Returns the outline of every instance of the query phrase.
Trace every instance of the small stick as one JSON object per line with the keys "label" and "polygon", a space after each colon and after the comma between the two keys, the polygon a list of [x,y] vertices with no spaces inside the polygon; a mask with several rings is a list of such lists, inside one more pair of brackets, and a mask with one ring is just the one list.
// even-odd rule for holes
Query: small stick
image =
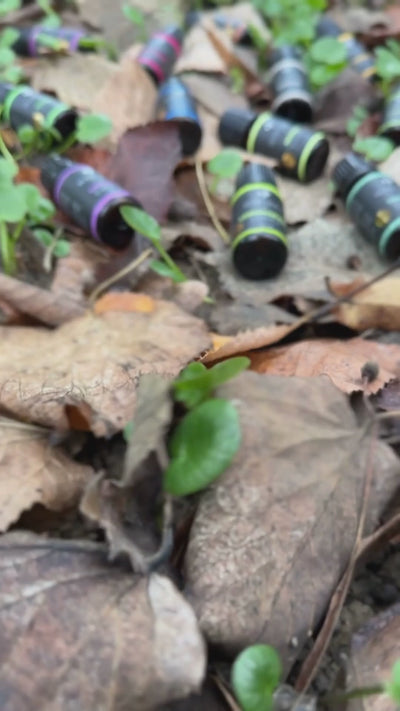
{"label": "small stick", "polygon": [[225,244],[229,245],[231,241],[227,232],[218,218],[208,192],[203,169],[200,159],[196,159],[195,164],[196,175],[200,191],[209,216],[216,230]]}
{"label": "small stick", "polygon": [[133,271],[149,257],[152,255],[153,251],[152,249],[147,249],[142,252],[136,259],[131,262],[117,273],[105,280],[96,287],[92,292],[89,297],[89,304],[93,304],[94,302],[102,292],[121,278],[129,273]]}

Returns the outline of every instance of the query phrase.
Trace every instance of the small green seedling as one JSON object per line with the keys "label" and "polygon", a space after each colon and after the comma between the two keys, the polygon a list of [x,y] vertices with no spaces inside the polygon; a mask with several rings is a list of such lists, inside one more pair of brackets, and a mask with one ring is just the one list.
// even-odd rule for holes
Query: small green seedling
{"label": "small green seedling", "polygon": [[217,364],[207,370],[205,365],[199,362],[192,363],[187,366],[176,380],[174,384],[174,396],[177,401],[182,403],[189,409],[198,405],[211,396],[214,390],[220,385],[235,377],[241,372],[250,366],[250,360],[246,357],[234,357]]}
{"label": "small green seedling", "polygon": [[368,112],[366,108],[360,105],[356,105],[354,109],[352,115],[348,121],[346,127],[347,133],[351,138],[355,138],[358,131],[361,126],[365,120],[368,116]]}
{"label": "small green seedling", "polygon": [[112,120],[106,115],[98,113],[100,114],[90,114],[79,117],[77,124],[76,135],[76,139],[78,142],[92,145],[105,138],[110,134],[112,127]]}
{"label": "small green seedling", "polygon": [[137,29],[139,41],[146,41],[147,37],[146,25],[145,16],[139,9],[125,3],[122,7],[122,11],[126,19],[128,19],[134,26]]}
{"label": "small green seedling", "polygon": [[60,16],[56,13],[52,7],[50,0],[37,0],[37,3],[45,14],[45,18],[42,20],[41,24],[48,27],[53,27],[53,28],[61,26],[61,20]]}
{"label": "small green seedling", "polygon": [[323,37],[314,41],[308,51],[305,57],[305,62],[309,72],[310,81],[313,87],[317,89],[325,85],[331,81],[342,72],[347,65],[347,56],[345,47],[340,41],[332,37]]}
{"label": "small green seedling", "polygon": [[64,142],[61,142],[61,136],[55,128],[42,125],[34,125],[26,124],[19,127],[17,134],[20,142],[23,148],[23,158],[33,153],[46,153],[51,150],[55,150],[60,153],[64,152],[76,142],[92,145],[109,135],[112,128],[112,123],[108,116],[101,114],[90,114],[78,117],[76,129]]}
{"label": "small green seedling", "polygon": [[363,154],[367,159],[376,162],[381,162],[387,159],[395,149],[395,145],[393,141],[387,138],[380,136],[368,136],[368,137],[356,139],[352,147],[354,152]]}
{"label": "small green seedling", "polygon": [[19,33],[16,29],[9,27],[4,30],[0,35],[0,80],[12,83],[18,83],[23,78],[23,69],[16,64],[16,55],[12,48],[12,46],[18,37]]}
{"label": "small green seedling", "polygon": [[176,496],[183,496],[195,493],[205,488],[225,470],[232,460],[239,448],[241,440],[241,433],[238,413],[236,409],[228,400],[213,398],[202,403],[189,412],[177,427],[170,441],[170,448],[171,460],[164,474],[164,487],[166,491]]}
{"label": "small green seedling", "polygon": [[62,238],[62,231],[58,230],[54,232],[44,228],[33,228],[32,232],[35,238],[56,258],[62,258],[68,256],[71,250],[71,245],[69,241]]}
{"label": "small green seedling", "polygon": [[400,705],[400,658],[393,665],[390,679],[384,685],[384,690],[389,697],[397,704],[395,705]]}
{"label": "small green seedling", "polygon": [[210,186],[210,193],[215,194],[222,180],[230,180],[234,179],[241,168],[243,164],[243,159],[239,152],[234,149],[227,148],[221,150],[218,154],[207,163],[207,171],[214,176],[214,178]]}
{"label": "small green seedling", "polygon": [[243,711],[271,711],[273,707],[273,695],[280,681],[282,674],[282,667],[279,656],[273,647],[263,644],[257,644],[249,647],[239,654],[232,667],[232,686]]}
{"label": "small green seedling", "polygon": [[142,209],[129,206],[123,206],[120,210],[122,216],[129,226],[137,232],[147,238],[158,252],[163,261],[153,259],[150,263],[150,268],[158,274],[170,278],[176,283],[183,282],[187,280],[186,276],[175,263],[163,246],[161,242],[161,228],[156,220]]}
{"label": "small green seedling", "polygon": [[319,12],[323,11],[327,5],[326,0],[253,0],[253,4],[265,17],[272,32],[275,45],[290,44],[301,44],[307,46],[311,43],[314,37],[316,20]]}

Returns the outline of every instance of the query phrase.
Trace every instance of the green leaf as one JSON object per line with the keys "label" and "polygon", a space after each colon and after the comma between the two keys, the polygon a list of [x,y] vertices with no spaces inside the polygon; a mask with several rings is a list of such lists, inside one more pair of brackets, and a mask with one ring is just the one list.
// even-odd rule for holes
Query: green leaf
{"label": "green leaf", "polygon": [[53,240],[53,234],[48,230],[40,228],[35,228],[32,232],[35,238],[40,242],[46,247],[49,247]]}
{"label": "green leaf", "polygon": [[1,0],[0,5],[0,16],[6,15],[7,13],[20,9],[21,5],[21,0]]}
{"label": "green leaf", "polygon": [[18,38],[20,34],[15,28],[9,27],[1,31],[0,40],[0,47],[11,47],[15,43]]}
{"label": "green leaf", "polygon": [[183,276],[181,276],[177,270],[172,267],[164,262],[157,260],[152,260],[149,265],[149,266],[153,271],[161,276],[167,277],[172,279],[176,283],[181,283],[187,279]]}
{"label": "green leaf", "polygon": [[332,37],[321,37],[313,43],[310,49],[310,56],[314,61],[329,65],[338,65],[346,63],[347,57],[346,49],[343,43]]}
{"label": "green leaf", "polygon": [[391,675],[390,679],[384,686],[386,692],[396,704],[400,704],[400,658],[394,664],[392,668]]}
{"label": "green leaf", "polygon": [[346,126],[346,130],[349,136],[354,138],[358,130],[364,121],[368,116],[368,112],[366,108],[360,105],[358,105],[354,108],[352,117],[348,120]]}
{"label": "green leaf", "polygon": [[243,711],[270,711],[273,707],[273,694],[280,680],[282,673],[280,658],[274,648],[268,645],[260,644],[247,647],[236,659],[232,668],[232,683],[236,696],[240,703]]}
{"label": "green leaf", "polygon": [[4,69],[1,73],[1,80],[4,81],[15,84],[19,83],[24,77],[24,72],[22,67],[15,65],[11,65]]}
{"label": "green leaf", "polygon": [[33,126],[26,124],[24,124],[18,128],[17,133],[18,137],[23,146],[29,145],[35,140],[37,133]]}
{"label": "green leaf", "polygon": [[103,114],[90,114],[88,115],[82,116],[78,119],[77,126],[77,132],[76,137],[79,142],[89,144],[93,144],[106,137],[110,132],[112,128],[112,122],[109,117]]}
{"label": "green leaf", "polygon": [[69,241],[63,239],[59,239],[56,243],[54,248],[53,251],[54,256],[58,258],[63,258],[70,255],[71,249],[71,245]]}
{"label": "green leaf", "polygon": [[391,80],[400,76],[400,58],[396,57],[391,51],[384,47],[379,47],[375,49],[376,65],[376,69],[377,73],[381,78]]}
{"label": "green leaf", "polygon": [[11,186],[13,185],[12,182],[13,178],[17,175],[18,171],[18,166],[14,161],[8,160],[4,158],[0,158],[0,184],[3,189],[4,184]]}
{"label": "green leaf", "polygon": [[365,155],[367,159],[376,162],[381,162],[387,159],[391,154],[395,148],[394,142],[387,138],[376,136],[369,136],[369,137],[357,139],[353,144],[353,151]]}
{"label": "green leaf", "polygon": [[160,241],[161,237],[161,230],[159,224],[155,219],[142,209],[129,206],[124,206],[120,208],[120,212],[123,218],[127,223],[131,227],[136,231],[152,241]]}
{"label": "green leaf", "polygon": [[234,178],[243,165],[243,160],[240,154],[234,149],[227,148],[221,151],[207,163],[207,168],[208,172],[222,178]]}
{"label": "green leaf", "polygon": [[215,389],[220,385],[235,377],[250,365],[250,360],[245,357],[234,357],[217,364],[208,370],[202,363],[192,363],[187,366],[176,380],[174,384],[174,395],[176,400],[185,404],[187,408],[192,408],[210,396]]}
{"label": "green leaf", "polygon": [[16,186],[12,184],[8,186],[1,185],[0,194],[0,221],[9,222],[13,223],[18,222],[24,218],[27,209],[24,192],[19,189],[22,186]]}
{"label": "green leaf", "polygon": [[344,67],[342,65],[336,66],[331,66],[324,64],[317,64],[311,68],[309,75],[311,83],[314,87],[319,88],[325,85],[331,81],[340,74]]}
{"label": "green leaf", "polygon": [[145,17],[143,13],[138,9],[125,3],[122,7],[122,11],[126,19],[127,19],[134,24],[141,27],[145,25]]}
{"label": "green leaf", "polygon": [[11,48],[7,47],[0,47],[0,68],[3,68],[8,66],[12,64],[15,60],[15,54]]}
{"label": "green leaf", "polygon": [[222,399],[212,399],[203,403],[187,414],[175,430],[170,443],[170,450],[172,458],[164,474],[164,489],[175,496],[182,496],[194,493],[205,488],[220,474],[227,468],[240,446],[241,436],[239,417],[236,409],[230,402]]}

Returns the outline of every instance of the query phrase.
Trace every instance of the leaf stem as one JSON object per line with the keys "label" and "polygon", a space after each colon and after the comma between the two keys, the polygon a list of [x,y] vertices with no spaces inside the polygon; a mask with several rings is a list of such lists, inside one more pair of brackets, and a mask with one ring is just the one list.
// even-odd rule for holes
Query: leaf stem
{"label": "leaf stem", "polygon": [[216,230],[225,244],[229,246],[231,241],[227,232],[218,218],[208,192],[203,169],[200,159],[196,159],[195,164],[196,175],[200,191],[209,216]]}
{"label": "leaf stem", "polygon": [[11,239],[5,222],[1,220],[0,225],[0,249],[3,265],[4,272],[10,275],[16,273],[16,266],[15,249],[14,244]]}
{"label": "leaf stem", "polygon": [[186,276],[170,256],[163,246],[160,241],[147,236],[153,245],[157,250],[164,261],[170,268],[174,273],[178,281],[182,282],[187,280]]}

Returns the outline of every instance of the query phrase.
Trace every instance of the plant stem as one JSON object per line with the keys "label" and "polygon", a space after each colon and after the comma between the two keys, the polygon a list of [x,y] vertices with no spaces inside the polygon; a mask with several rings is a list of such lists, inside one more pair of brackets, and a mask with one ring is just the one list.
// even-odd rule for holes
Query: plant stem
{"label": "plant stem", "polygon": [[13,165],[17,165],[17,164],[11,153],[7,147],[1,133],[0,134],[0,151],[3,156],[7,161],[12,163]]}
{"label": "plant stem", "polygon": [[210,218],[216,230],[225,244],[229,245],[231,241],[227,232],[217,217],[213,204],[208,193],[203,170],[202,165],[199,159],[196,159],[195,164],[196,175],[199,187],[202,197]]}
{"label": "plant stem", "polygon": [[11,238],[14,243],[18,240],[24,227],[26,222],[25,218],[23,218],[16,226],[12,233]]}
{"label": "plant stem", "polygon": [[187,280],[186,275],[182,271],[176,264],[158,240],[154,240],[149,238],[154,247],[155,247],[164,261],[176,275],[177,279],[182,282]]}
{"label": "plant stem", "polygon": [[384,687],[382,683],[377,684],[369,687],[358,687],[339,693],[328,694],[322,697],[322,701],[330,706],[334,706],[355,698],[360,698],[374,695],[383,694],[385,691]]}
{"label": "plant stem", "polygon": [[1,220],[0,225],[0,249],[3,265],[4,272],[10,275],[14,274],[16,271],[16,266],[15,249],[14,244],[11,239],[5,222]]}

